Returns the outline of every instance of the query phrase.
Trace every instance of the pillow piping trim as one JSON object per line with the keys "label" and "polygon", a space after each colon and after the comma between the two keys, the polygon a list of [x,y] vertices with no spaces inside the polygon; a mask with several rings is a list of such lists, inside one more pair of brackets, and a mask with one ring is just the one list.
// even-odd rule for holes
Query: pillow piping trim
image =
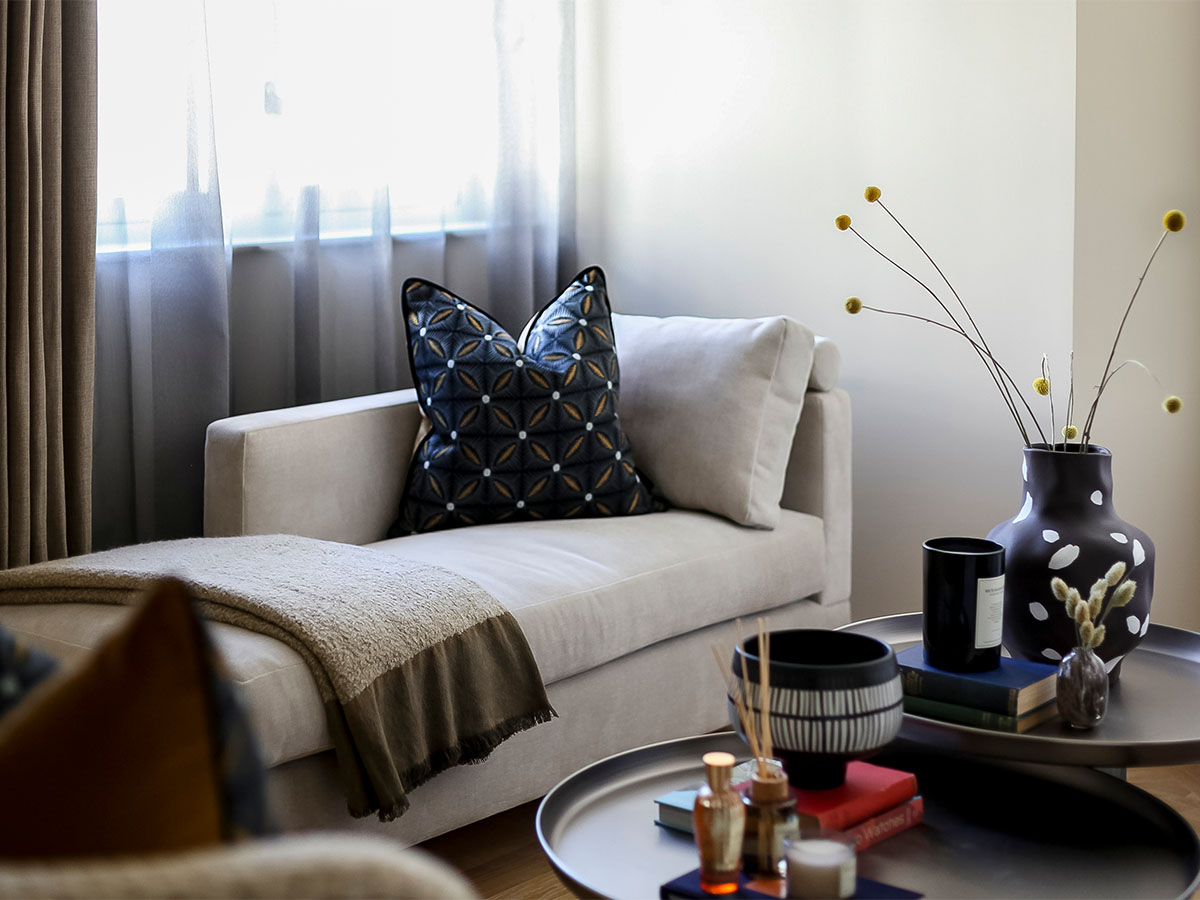
{"label": "pillow piping trim", "polygon": [[[788,326],[785,318],[780,319],[782,327],[770,376],[765,385],[763,399],[759,409],[759,419],[756,431],[754,449],[751,460],[753,470],[759,468],[759,454],[765,423],[768,402],[772,394],[787,337]],[[773,530],[774,526],[756,525],[751,520],[751,513],[754,503],[756,472],[752,470],[747,489],[746,501],[742,518],[744,523],[752,527]]]}

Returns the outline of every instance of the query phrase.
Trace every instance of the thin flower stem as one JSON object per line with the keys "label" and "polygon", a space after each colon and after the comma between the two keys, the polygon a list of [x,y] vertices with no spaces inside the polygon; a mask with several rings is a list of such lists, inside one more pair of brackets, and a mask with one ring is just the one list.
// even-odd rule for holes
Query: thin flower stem
{"label": "thin flower stem", "polygon": [[[1016,405],[1008,389],[1004,384],[1004,378],[1012,387],[1012,391],[1021,401],[1044,443],[1046,438],[1031,408],[1013,379],[991,352],[970,338],[950,310],[934,291],[919,278],[880,250],[851,226],[849,230],[865,244],[882,258],[898,269],[928,292],[945,312],[954,324],[955,328],[918,316],[913,317],[954,330],[970,341],[983,362],[989,369],[993,367],[1004,377],[997,377],[998,387],[1015,410]],[[1018,425],[1027,446],[1031,445],[1028,434],[1018,415]]]}
{"label": "thin flower stem", "polygon": [[[1073,423],[1074,403],[1074,382],[1073,369],[1074,353],[1072,349],[1069,356],[1069,390],[1067,406],[1065,426],[1069,426]],[[1064,432],[1064,450],[1067,449],[1067,438]]]}
{"label": "thin flower stem", "polygon": [[[1050,371],[1047,354],[1043,354],[1042,373],[1048,384],[1048,396],[1050,412],[1050,434],[1052,439],[1056,439],[1054,406],[1053,395],[1054,382],[1050,375]],[[1053,449],[1053,443],[1050,448]]]}
{"label": "thin flower stem", "polygon": [[976,352],[985,363],[985,368],[1000,391],[1001,396],[1020,431],[1027,447],[1031,445],[1027,432],[1020,418],[1018,410],[1001,383],[998,376],[991,367],[986,365],[986,358],[983,350],[974,340],[961,329],[920,315],[878,308],[864,304],[861,308],[882,314],[914,319],[945,329],[961,336],[970,343]]}
{"label": "thin flower stem", "polygon": [[1100,398],[1108,381],[1109,374],[1118,344],[1130,312],[1150,267],[1169,232],[1165,228],[1163,233],[1151,254],[1145,267],[1140,277],[1122,318],[1096,395],[1089,411],[1082,437],[1082,445],[1085,453],[1090,440],[1091,430]]}
{"label": "thin flower stem", "polygon": [[931,264],[951,292],[966,316],[988,356],[994,364],[998,365],[996,359],[968,308],[941,268],[915,237],[878,197],[876,202],[904,233],[920,251]]}

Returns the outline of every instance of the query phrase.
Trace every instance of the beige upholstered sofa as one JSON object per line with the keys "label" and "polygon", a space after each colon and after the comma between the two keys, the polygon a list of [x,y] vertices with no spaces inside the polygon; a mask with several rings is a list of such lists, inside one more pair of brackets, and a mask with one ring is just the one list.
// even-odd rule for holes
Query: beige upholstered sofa
{"label": "beige upholstered sofa", "polygon": [[[268,763],[270,797],[278,820],[286,829],[351,828],[378,830],[413,844],[540,796],[565,776],[590,762],[632,747],[719,728],[726,722],[724,690],[708,645],[732,642],[736,617],[769,616],[771,627],[834,627],[849,621],[851,514],[849,397],[836,386],[840,359],[836,347],[791,321],[782,332],[775,325],[746,327],[753,340],[777,340],[792,349],[762,361],[768,378],[790,378],[800,412],[785,431],[777,477],[766,472],[775,527],[745,527],[708,512],[679,508],[635,517],[504,523],[383,539],[396,512],[422,414],[411,390],[234,417],[209,426],[206,459],[205,531],[208,536],[285,533],[371,546],[445,567],[480,584],[514,613],[528,640],[559,718],[511,738],[481,764],[449,770],[412,792],[412,808],[394,823],[348,817],[314,680],[297,653],[272,638],[216,623],[212,630],[241,688]],[[617,333],[621,355],[621,409],[640,467],[665,486],[678,474],[663,449],[675,435],[657,434],[680,409],[653,409],[639,379],[660,378],[670,358],[652,350],[678,327],[673,321],[618,316]],[[0,622],[65,657],[91,646],[129,611],[96,605],[67,617],[47,606],[0,608]],[[701,351],[705,369],[674,388],[682,399],[689,389],[708,391],[725,403],[738,401],[704,382],[718,365],[739,371],[754,362],[734,347],[723,364],[718,348]],[[719,430],[738,407],[721,414],[719,402],[707,428]],[[751,449],[758,452],[770,436],[750,434]],[[704,449],[701,465],[719,451]]]}

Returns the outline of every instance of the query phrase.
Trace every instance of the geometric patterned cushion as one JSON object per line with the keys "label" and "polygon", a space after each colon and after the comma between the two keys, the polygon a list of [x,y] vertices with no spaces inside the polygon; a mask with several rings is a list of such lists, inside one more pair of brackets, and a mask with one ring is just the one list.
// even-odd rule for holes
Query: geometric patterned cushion
{"label": "geometric patterned cushion", "polygon": [[640,514],[656,508],[645,478],[638,472],[618,415],[619,369],[604,275],[597,266],[583,270],[563,292],[530,320],[520,342],[480,309],[442,287],[421,279],[407,279],[401,292],[412,372],[421,408],[431,429],[413,454],[398,518],[389,536],[503,521]]}
{"label": "geometric patterned cushion", "polygon": [[58,666],[57,660],[36,648],[26,645],[4,630],[0,628],[0,716],[17,704],[33,687],[55,671]]}

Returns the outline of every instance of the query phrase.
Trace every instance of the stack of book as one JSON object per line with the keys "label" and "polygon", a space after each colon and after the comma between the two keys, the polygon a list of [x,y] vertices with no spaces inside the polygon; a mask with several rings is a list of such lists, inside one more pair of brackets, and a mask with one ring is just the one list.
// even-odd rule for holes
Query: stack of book
{"label": "stack of book", "polygon": [[898,653],[897,657],[901,670],[904,710],[912,714],[977,727],[1013,733],[1022,733],[1056,716],[1056,666],[1002,657],[999,669],[978,673],[956,673],[935,668],[926,663],[922,645],[918,644]]}
{"label": "stack of book", "polygon": [[[827,790],[790,789],[796,800],[801,830],[816,829],[840,831],[853,836],[859,851],[924,821],[924,800],[919,794],[916,777],[911,773],[859,761],[848,763],[845,783],[840,787]],[[659,825],[688,833],[692,832],[692,810],[696,795],[696,790],[678,790],[657,798]],[[748,781],[739,786],[735,773],[734,787],[746,787]]]}

